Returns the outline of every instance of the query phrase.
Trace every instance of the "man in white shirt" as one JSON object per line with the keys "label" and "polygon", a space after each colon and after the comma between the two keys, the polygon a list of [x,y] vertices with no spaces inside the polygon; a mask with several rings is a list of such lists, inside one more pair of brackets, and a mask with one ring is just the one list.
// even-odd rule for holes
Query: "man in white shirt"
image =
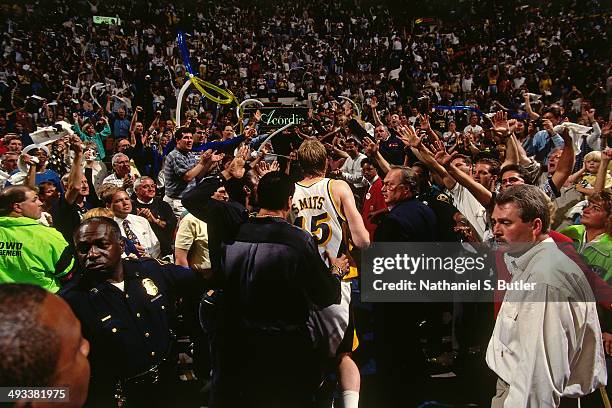
{"label": "man in white shirt", "polygon": [[159,258],[161,251],[159,241],[146,218],[137,215],[131,214],[132,208],[132,203],[129,196],[125,190],[117,187],[113,187],[105,190],[102,198],[105,204],[114,214],[114,218],[121,230],[122,236],[126,237],[133,242],[139,252],[140,256],[148,256],[154,258]]}
{"label": "man in white shirt", "polygon": [[358,191],[365,188],[367,184],[363,179],[361,164],[362,160],[366,158],[366,156],[358,151],[356,140],[352,138],[348,138],[345,143],[344,150],[347,156],[345,161],[339,170],[333,172],[331,173],[348,182],[354,189]]}
{"label": "man in white shirt", "polygon": [[109,175],[102,181],[102,185],[109,184],[125,189],[129,194],[133,194],[133,183],[137,176],[132,174],[131,173],[130,158],[126,155],[122,153],[116,153],[112,158],[111,162],[113,169],[113,173]]}
{"label": "man in white shirt", "polygon": [[[601,331],[593,293],[581,269],[559,249],[548,235],[550,220],[548,201],[541,190],[532,185],[517,185],[506,189],[498,195],[492,217],[493,231],[497,242],[505,253],[504,260],[512,277],[510,285],[522,284],[522,288],[507,289],[486,354],[487,365],[498,375],[497,391],[492,400],[492,408],[557,407],[567,398],[578,398],[592,392],[606,383],[607,377]],[[576,400],[567,406],[580,406]]]}
{"label": "man in white shirt", "polygon": [[472,93],[473,79],[471,74],[467,74],[462,80],[461,85],[462,91],[465,93]]}
{"label": "man in white shirt", "polygon": [[479,119],[477,114],[473,113],[470,116],[470,121],[469,125],[464,128],[463,132],[464,134],[471,133],[474,135],[474,140],[477,141],[484,133],[484,129],[477,123],[479,123]]}

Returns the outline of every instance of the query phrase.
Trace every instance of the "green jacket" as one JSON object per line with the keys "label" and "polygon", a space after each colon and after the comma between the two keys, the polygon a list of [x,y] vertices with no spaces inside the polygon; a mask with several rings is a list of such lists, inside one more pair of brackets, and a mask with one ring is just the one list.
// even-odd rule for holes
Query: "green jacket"
{"label": "green jacket", "polygon": [[105,148],[103,142],[104,139],[111,135],[111,131],[110,127],[108,123],[106,124],[101,132],[96,133],[91,137],[87,134],[82,131],[77,121],[72,127],[72,128],[82,141],[92,141],[97,144],[98,155],[100,160],[104,160],[106,155]]}
{"label": "green jacket", "polygon": [[40,224],[35,220],[25,217],[0,217],[0,283],[28,283],[36,285],[54,293],[60,289],[59,279],[69,273],[74,265],[74,260],[66,242],[61,233],[54,229]]}
{"label": "green jacket", "polygon": [[586,229],[584,225],[572,225],[561,230],[560,232],[570,238],[575,242],[577,251],[581,254],[591,268],[604,280],[612,284],[612,238],[606,233],[602,234],[595,239],[588,243],[585,243]]}

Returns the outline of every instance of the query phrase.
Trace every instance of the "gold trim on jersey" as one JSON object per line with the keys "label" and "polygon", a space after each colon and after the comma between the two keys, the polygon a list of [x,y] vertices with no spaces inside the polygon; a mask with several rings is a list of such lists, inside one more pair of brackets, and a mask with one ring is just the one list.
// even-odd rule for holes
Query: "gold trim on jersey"
{"label": "gold trim on jersey", "polygon": [[309,184],[304,184],[300,182],[296,182],[296,184],[302,187],[307,188],[308,188],[318,183],[319,182],[324,180],[324,178],[321,178],[320,180],[314,181]]}
{"label": "gold trim on jersey", "polygon": [[318,227],[312,232],[316,239],[316,237],[315,232],[321,230],[321,238],[323,238],[324,230],[318,225],[323,224],[327,224],[330,230],[326,237],[324,242],[320,243],[319,246],[327,246],[332,237],[333,233],[331,225],[330,225],[326,223],[331,220],[330,216],[326,211],[325,214],[325,218],[320,220],[315,225]]}
{"label": "gold trim on jersey", "polygon": [[339,209],[339,207],[336,203],[332,192],[332,179],[329,179],[328,182],[327,187],[327,191],[331,201],[333,207],[336,212],[336,213],[341,219],[343,221],[347,222],[346,218]]}

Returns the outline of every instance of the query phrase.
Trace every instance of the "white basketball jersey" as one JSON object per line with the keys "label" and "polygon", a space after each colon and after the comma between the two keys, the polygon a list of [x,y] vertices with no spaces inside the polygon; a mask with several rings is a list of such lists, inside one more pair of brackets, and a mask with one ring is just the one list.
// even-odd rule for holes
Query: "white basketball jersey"
{"label": "white basketball jersey", "polygon": [[310,232],[314,237],[317,243],[321,256],[325,261],[324,252],[327,250],[332,257],[336,257],[342,252],[346,252],[343,236],[343,223],[347,222],[341,211],[339,203],[335,203],[332,197],[332,185],[330,179],[326,178],[309,185],[296,183],[294,195],[292,201],[292,211],[295,217],[294,225]]}
{"label": "white basketball jersey", "polygon": [[[292,212],[296,217],[294,224],[311,233],[317,242],[319,251],[323,259],[327,262],[323,253],[327,250],[332,257],[337,257],[342,252],[347,252],[343,235],[343,224],[347,221],[341,212],[339,203],[333,201],[331,182],[329,178],[325,178],[309,185],[296,183],[294,195],[292,201]],[[312,310],[308,324],[314,343],[323,346],[330,357],[335,356],[349,326],[351,293],[351,282],[342,281],[341,286],[341,303],[337,305],[331,305],[321,310]]]}

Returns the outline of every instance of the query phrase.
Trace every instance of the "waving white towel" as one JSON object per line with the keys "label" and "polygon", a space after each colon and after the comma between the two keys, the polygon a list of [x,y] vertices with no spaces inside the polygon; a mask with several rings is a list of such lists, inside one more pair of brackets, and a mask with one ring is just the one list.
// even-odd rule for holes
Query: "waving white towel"
{"label": "waving white towel", "polygon": [[564,122],[554,127],[554,131],[559,134],[560,134],[567,128],[573,141],[574,148],[575,154],[579,154],[581,151],[580,147],[582,140],[582,136],[589,132],[594,128],[570,122]]}

